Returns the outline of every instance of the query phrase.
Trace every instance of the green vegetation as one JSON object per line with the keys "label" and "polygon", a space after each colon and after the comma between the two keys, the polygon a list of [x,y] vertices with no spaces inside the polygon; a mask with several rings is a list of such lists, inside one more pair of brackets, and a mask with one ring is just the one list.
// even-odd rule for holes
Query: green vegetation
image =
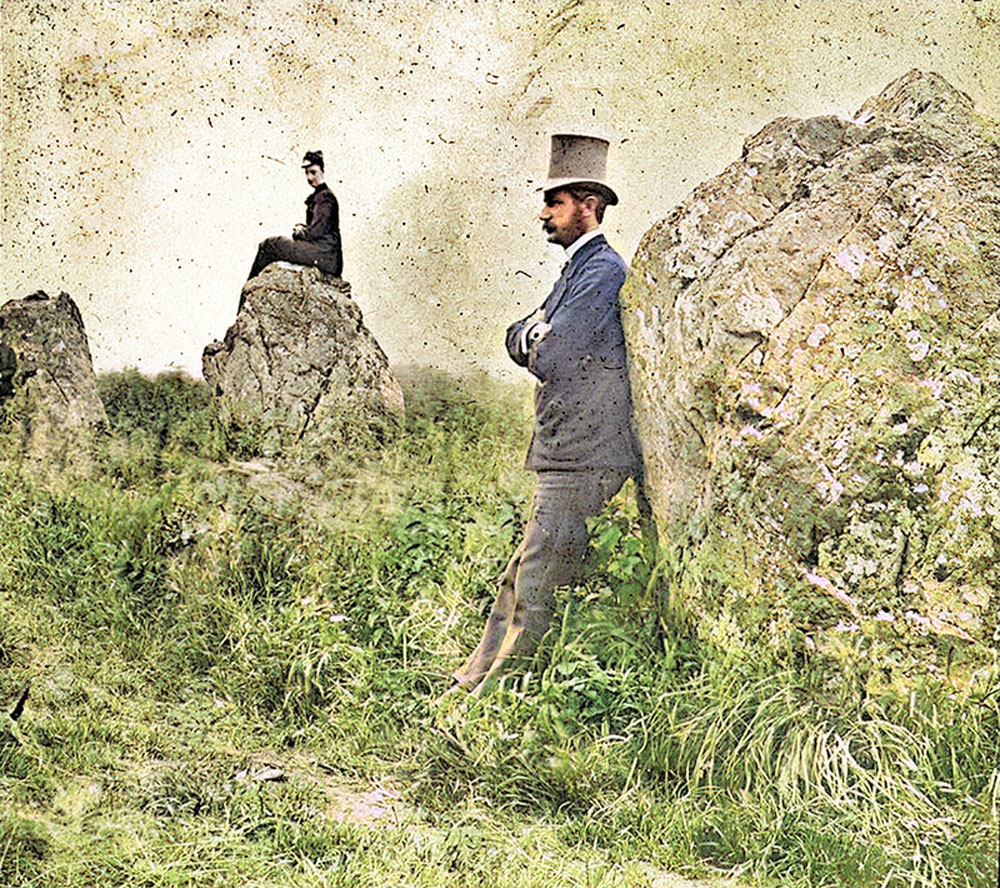
{"label": "green vegetation", "polygon": [[[451,696],[434,703],[477,635],[529,504],[531,478],[520,470],[529,427],[525,391],[424,373],[410,374],[407,428],[387,443],[359,440],[333,453],[286,452],[279,461],[259,458],[251,429],[235,434],[219,422],[204,386],[180,378],[114,374],[100,380],[111,423],[90,477],[51,477],[13,459],[0,464],[0,884],[36,888],[112,886],[671,886],[670,871],[714,885],[984,888],[996,880],[1000,679],[995,661],[964,672],[961,684],[941,671],[904,689],[872,690],[850,676],[863,672],[866,648],[846,649],[841,663],[737,658],[694,642],[687,615],[671,597],[681,579],[655,560],[627,491],[595,523],[594,574],[587,586],[561,594],[560,617],[527,675],[511,677],[482,702]],[[9,718],[24,687],[31,689],[18,720]]]}

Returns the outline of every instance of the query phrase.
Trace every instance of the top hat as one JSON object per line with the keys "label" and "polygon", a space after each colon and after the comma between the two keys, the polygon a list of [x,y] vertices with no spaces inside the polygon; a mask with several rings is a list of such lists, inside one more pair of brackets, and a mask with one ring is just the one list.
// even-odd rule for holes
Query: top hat
{"label": "top hat", "polygon": [[550,164],[547,180],[538,190],[546,193],[576,184],[597,186],[605,195],[609,205],[618,204],[618,198],[611,186],[605,181],[607,156],[609,144],[608,140],[599,137],[571,134],[552,134],[551,139]]}
{"label": "top hat", "polygon": [[323,151],[307,151],[303,159],[302,167],[305,168],[314,165],[318,166],[322,169],[324,169]]}

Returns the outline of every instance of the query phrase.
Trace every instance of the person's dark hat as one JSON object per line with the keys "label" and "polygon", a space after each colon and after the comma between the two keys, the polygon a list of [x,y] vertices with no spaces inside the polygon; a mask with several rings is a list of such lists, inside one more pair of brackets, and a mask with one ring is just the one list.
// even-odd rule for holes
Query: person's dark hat
{"label": "person's dark hat", "polygon": [[306,168],[313,165],[319,166],[321,170],[325,170],[322,151],[307,151],[303,159],[302,167]]}

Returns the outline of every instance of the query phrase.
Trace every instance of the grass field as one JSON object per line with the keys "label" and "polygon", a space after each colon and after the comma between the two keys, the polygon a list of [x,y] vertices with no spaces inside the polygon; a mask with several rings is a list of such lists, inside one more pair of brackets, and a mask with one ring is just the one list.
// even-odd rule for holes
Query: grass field
{"label": "grass field", "polygon": [[736,662],[695,645],[668,605],[670,595],[626,490],[595,526],[594,571],[589,584],[560,594],[559,616],[532,668],[478,702],[452,697],[433,703],[479,635],[497,576],[515,544],[529,501],[532,478],[520,469],[530,425],[527,391],[482,379],[461,381],[426,372],[409,374],[407,427],[386,443],[360,432],[340,447],[261,458],[252,433],[222,427],[204,386],[175,376],[150,380],[130,371],[100,379],[111,422],[89,477],[48,473],[9,457],[0,464],[0,884],[15,886],[503,886],[781,886],[785,888],[991,888],[996,884],[1000,729],[1000,678],[995,657],[959,683],[932,676],[908,689],[856,697],[831,693],[818,665],[776,669],[773,661]]}

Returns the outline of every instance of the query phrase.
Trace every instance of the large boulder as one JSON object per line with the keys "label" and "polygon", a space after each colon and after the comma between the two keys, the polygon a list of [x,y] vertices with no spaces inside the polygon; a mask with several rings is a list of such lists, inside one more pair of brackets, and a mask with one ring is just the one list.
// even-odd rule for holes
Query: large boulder
{"label": "large boulder", "polygon": [[328,443],[360,429],[383,433],[394,427],[403,415],[403,395],[381,348],[362,322],[362,312],[350,296],[350,284],[314,269],[279,261],[245,284],[236,321],[228,330],[223,342],[212,342],[203,352],[203,376],[222,401],[226,415],[237,424],[260,430],[265,452],[275,452],[293,442]]}
{"label": "large boulder", "polygon": [[23,299],[7,301],[0,309],[0,412],[26,452],[33,456],[70,460],[80,456],[86,462],[93,431],[106,426],[107,417],[99,394],[87,337],[78,307],[65,292],[53,299],[40,290]]}
{"label": "large boulder", "polygon": [[[777,119],[746,142],[741,158],[646,233],[623,295],[638,430],[650,494],[672,571],[674,597],[705,639],[730,651],[760,650],[762,645],[787,649],[841,651],[851,638],[888,638],[925,654],[942,643],[980,651],[996,633],[1000,589],[1000,128],[939,76],[912,71],[866,102],[854,118]],[[928,658],[895,656],[881,664],[917,665]]]}

